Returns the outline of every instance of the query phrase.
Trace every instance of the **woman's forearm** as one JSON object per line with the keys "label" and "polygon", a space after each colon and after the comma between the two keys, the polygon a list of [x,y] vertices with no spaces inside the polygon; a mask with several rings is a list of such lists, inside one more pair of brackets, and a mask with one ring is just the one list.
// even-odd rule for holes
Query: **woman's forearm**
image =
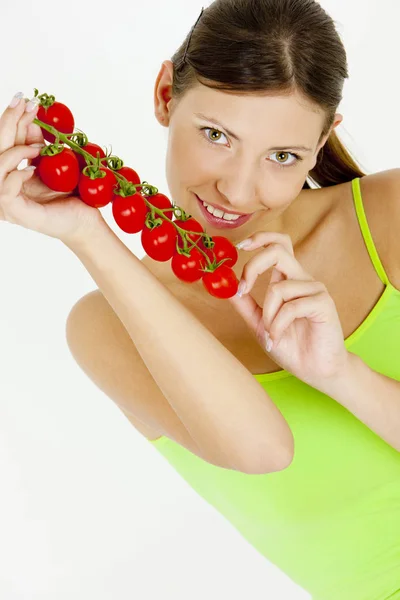
{"label": "woman's forearm", "polygon": [[140,261],[123,243],[104,221],[95,233],[85,239],[66,244],[81,261],[124,326],[158,386],[204,455],[215,458],[219,463],[238,470],[255,469],[256,473],[282,469],[290,463],[293,453],[293,439],[291,431],[282,414],[253,376]]}

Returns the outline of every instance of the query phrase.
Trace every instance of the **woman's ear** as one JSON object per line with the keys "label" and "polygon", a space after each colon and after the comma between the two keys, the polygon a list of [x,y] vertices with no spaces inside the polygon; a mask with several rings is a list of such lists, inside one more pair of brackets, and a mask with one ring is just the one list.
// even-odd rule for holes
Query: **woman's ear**
{"label": "woman's ear", "polygon": [[155,82],[154,93],[154,114],[160,124],[168,127],[171,113],[172,93],[173,72],[174,66],[172,61],[166,59],[162,64]]}
{"label": "woman's ear", "polygon": [[324,137],[321,141],[316,150],[314,156],[314,161],[312,166],[310,169],[310,171],[314,169],[318,158],[319,153],[322,147],[324,146],[328,139],[331,133],[343,120],[343,115],[336,113],[334,119],[334,121],[328,133]]}

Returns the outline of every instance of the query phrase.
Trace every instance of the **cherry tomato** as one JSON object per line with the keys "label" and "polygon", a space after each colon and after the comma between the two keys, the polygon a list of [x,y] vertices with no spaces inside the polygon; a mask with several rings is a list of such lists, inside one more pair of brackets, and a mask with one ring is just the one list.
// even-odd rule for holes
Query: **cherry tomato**
{"label": "cherry tomato", "polygon": [[235,246],[226,238],[222,236],[212,236],[212,239],[215,244],[213,248],[205,248],[203,242],[200,242],[200,247],[207,255],[210,259],[212,261],[216,260],[217,263],[224,259],[228,259],[223,264],[227,266],[232,268],[236,263],[238,259],[238,252]]}
{"label": "cherry tomato", "polygon": [[[47,108],[40,106],[37,115],[37,119],[56,128],[60,132],[65,134],[74,132],[74,118],[71,111],[65,104],[55,101],[52,105]],[[42,128],[41,129],[44,139],[52,143],[55,141],[55,136]]]}
{"label": "cherry tomato", "polygon": [[[87,152],[95,158],[97,158],[97,153],[99,153],[101,158],[106,158],[106,155],[103,149],[98,145],[89,141],[86,146],[82,146],[82,149]],[[82,156],[79,152],[75,152],[79,163],[80,170],[82,171],[87,165],[87,163],[83,155]]]}
{"label": "cherry tomato", "polygon": [[171,262],[171,268],[177,278],[185,282],[190,283],[200,280],[204,274],[201,270],[200,270],[207,261],[197,248],[193,248],[190,252],[190,257],[187,257],[176,252],[173,256]]}
{"label": "cherry tomato", "polygon": [[38,167],[38,166],[40,162],[42,157],[41,158],[40,154],[32,159],[31,160],[31,165],[34,166]]}
{"label": "cherry tomato", "polygon": [[[161,193],[158,193],[152,196],[145,196],[147,201],[151,204],[160,209],[166,209],[172,207],[172,204],[168,197]],[[169,211],[165,211],[164,215],[171,220],[173,219],[173,210]],[[150,212],[150,207],[147,207],[147,211]],[[160,215],[155,214],[156,217]]]}
{"label": "cherry tomato", "polygon": [[[182,221],[178,219],[173,222],[181,228],[187,231],[193,231],[203,233],[204,230],[201,224],[193,217],[189,217],[186,221]],[[202,237],[193,233],[187,235],[188,241],[191,240],[199,245],[199,240],[200,242]],[[180,232],[177,232],[178,236],[178,246],[183,249],[183,241]]]}
{"label": "cherry tomato", "polygon": [[105,176],[101,178],[92,179],[87,175],[81,174],[79,180],[79,196],[86,204],[95,208],[100,208],[105,206],[111,202],[114,194],[114,188],[116,185],[116,180],[114,175],[111,170],[105,167],[101,167],[100,171],[105,172]]}
{"label": "cherry tomato", "polygon": [[40,179],[52,190],[63,192],[72,192],[78,183],[80,174],[78,161],[74,153],[68,148],[64,147],[61,153],[51,156],[42,156],[37,169]]}
{"label": "cherry tomato", "polygon": [[137,233],[143,230],[147,212],[147,208],[143,196],[137,192],[136,194],[125,197],[114,193],[112,204],[112,211],[115,221],[122,230],[127,233]]}
{"label": "cherry tomato", "polygon": [[177,232],[173,224],[168,221],[163,221],[163,223],[150,230],[146,225],[142,230],[141,239],[142,245],[148,256],[155,260],[162,262],[170,260],[176,250],[176,244]]}
{"label": "cherry tomato", "polygon": [[209,294],[217,298],[224,299],[232,297],[237,293],[238,285],[238,280],[233,270],[229,267],[223,264],[214,271],[205,273],[203,276],[202,281],[204,287]]}
{"label": "cherry tomato", "polygon": [[140,178],[136,171],[130,167],[126,166],[124,166],[118,170],[115,170],[115,174],[116,173],[122,176],[130,182],[134,184],[139,184],[141,183]]}

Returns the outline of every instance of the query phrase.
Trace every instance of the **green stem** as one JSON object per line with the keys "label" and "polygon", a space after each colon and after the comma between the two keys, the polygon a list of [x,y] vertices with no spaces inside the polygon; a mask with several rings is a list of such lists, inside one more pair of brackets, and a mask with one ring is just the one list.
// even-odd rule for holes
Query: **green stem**
{"label": "green stem", "polygon": [[[205,257],[208,267],[212,267],[215,261],[211,262],[207,254],[199,247],[197,243],[188,237],[188,234],[193,234],[203,237],[204,234],[200,232],[186,230],[180,227],[173,221],[164,215],[164,212],[172,210],[169,208],[161,209],[151,204],[143,195],[143,198],[146,204],[151,210],[153,216],[155,212],[165,220],[173,224],[183,239],[184,251],[190,251],[194,246]],[[54,127],[43,122],[36,118],[32,120],[33,122],[56,137],[55,143],[60,142],[67,145],[76,152],[81,154],[89,164],[95,164],[98,160],[76,143],[71,141],[67,136],[73,134],[64,134],[60,132]],[[117,180],[128,182],[127,179],[113,170],[113,172]],[[136,187],[145,187],[144,184],[132,184]],[[188,247],[188,242],[191,245]],[[219,266],[220,262],[216,265]]]}

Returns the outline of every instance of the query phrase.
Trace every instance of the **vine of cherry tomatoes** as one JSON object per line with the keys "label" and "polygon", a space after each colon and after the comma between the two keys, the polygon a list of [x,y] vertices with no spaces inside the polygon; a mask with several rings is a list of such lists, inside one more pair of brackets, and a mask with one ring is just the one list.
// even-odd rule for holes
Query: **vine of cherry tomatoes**
{"label": "vine of cherry tomatoes", "polygon": [[[39,97],[41,103],[35,121],[39,126],[44,124],[53,127],[57,132],[57,137],[41,126],[44,139],[50,142],[32,162],[37,168],[38,177],[52,190],[74,194],[91,207],[100,208],[112,203],[112,213],[116,223],[124,232],[132,234],[141,232],[141,242],[146,253],[153,259],[161,262],[171,260],[171,268],[176,277],[188,284],[201,280],[208,293],[217,298],[226,299],[235,295],[238,288],[238,281],[232,268],[238,260],[238,251],[228,239],[221,236],[209,236],[198,221],[178,207],[174,207],[168,197],[146,183],[142,184],[137,172],[123,163],[118,157],[108,157],[100,146],[87,140],[84,134],[74,133],[75,123],[72,112],[66,105],[45,94],[40,95],[35,88],[35,96]],[[93,159],[87,159],[80,150],[88,153]],[[177,211],[180,216],[174,219]],[[159,214],[155,209],[164,211]]]}

